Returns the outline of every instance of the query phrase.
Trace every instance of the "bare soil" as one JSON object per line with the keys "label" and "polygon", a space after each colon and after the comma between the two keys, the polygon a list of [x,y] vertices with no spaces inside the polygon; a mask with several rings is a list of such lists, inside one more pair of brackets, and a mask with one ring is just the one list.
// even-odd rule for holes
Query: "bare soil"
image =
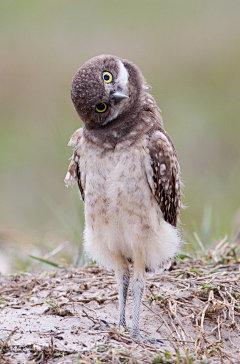
{"label": "bare soil", "polygon": [[[239,246],[230,245],[224,240],[211,250],[193,255],[182,255],[173,262],[171,269],[160,274],[148,273],[140,320],[142,336],[157,340],[153,343],[140,342],[131,338],[128,331],[118,330],[116,326],[118,314],[118,294],[114,273],[95,266],[85,268],[61,270],[33,275],[27,274],[17,274],[11,277],[0,276],[0,363],[209,363],[240,363],[240,275]],[[127,306],[127,326],[131,326],[132,299],[130,291]]]}

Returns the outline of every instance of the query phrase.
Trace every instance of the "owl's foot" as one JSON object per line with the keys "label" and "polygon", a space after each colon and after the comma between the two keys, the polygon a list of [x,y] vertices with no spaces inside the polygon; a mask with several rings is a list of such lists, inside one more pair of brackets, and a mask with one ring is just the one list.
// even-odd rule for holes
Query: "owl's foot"
{"label": "owl's foot", "polygon": [[126,329],[127,326],[126,325],[125,315],[124,317],[122,316],[121,316],[117,325],[117,328],[120,329]]}
{"label": "owl's foot", "polygon": [[163,343],[160,339],[156,339],[144,337],[140,335],[140,332],[137,336],[132,333],[131,334],[132,338],[133,338],[145,344],[149,344],[151,345],[159,343],[163,344]]}

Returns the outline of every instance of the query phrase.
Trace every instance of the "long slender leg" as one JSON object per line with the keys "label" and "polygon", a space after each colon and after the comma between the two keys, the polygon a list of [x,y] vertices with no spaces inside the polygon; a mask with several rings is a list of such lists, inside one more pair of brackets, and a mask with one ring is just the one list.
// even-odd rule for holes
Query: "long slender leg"
{"label": "long slender leg", "polygon": [[129,269],[128,266],[128,262],[124,256],[120,255],[113,255],[112,258],[114,263],[115,269],[115,275],[117,280],[119,291],[119,317],[118,326],[123,326],[125,329],[126,327],[125,312],[126,302],[128,290],[130,275]]}
{"label": "long slender leg", "polygon": [[145,264],[142,258],[141,254],[136,255],[134,258],[133,276],[132,287],[133,309],[132,331],[131,333],[133,337],[140,338],[139,319],[140,310],[142,297],[145,285]]}

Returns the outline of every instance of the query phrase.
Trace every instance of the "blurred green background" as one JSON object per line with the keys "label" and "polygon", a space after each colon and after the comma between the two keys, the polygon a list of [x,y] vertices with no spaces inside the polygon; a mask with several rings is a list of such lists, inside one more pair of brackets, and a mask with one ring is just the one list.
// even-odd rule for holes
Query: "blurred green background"
{"label": "blurred green background", "polygon": [[19,1],[0,1],[0,100],[0,271],[5,272],[24,269],[34,262],[26,254],[31,254],[42,257],[65,242],[69,242],[53,259],[82,264],[80,245],[84,220],[82,203],[78,198],[77,186],[67,189],[63,181],[72,151],[67,145],[69,137],[82,124],[73,108],[70,97],[71,79],[79,67],[90,58],[103,53],[112,54],[131,60],[139,66],[152,89],[152,93],[162,111],[165,128],[171,136],[178,151],[185,188],[183,202],[189,207],[181,213],[184,240],[191,242],[195,230],[205,244],[224,235],[233,236],[239,226],[240,188],[240,0],[196,1],[118,0],[55,1],[51,0]]}

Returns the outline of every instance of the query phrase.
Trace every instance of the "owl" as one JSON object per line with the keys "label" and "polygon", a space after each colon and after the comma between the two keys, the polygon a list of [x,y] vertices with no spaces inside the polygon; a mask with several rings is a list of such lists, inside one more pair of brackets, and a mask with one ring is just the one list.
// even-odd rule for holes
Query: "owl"
{"label": "owl", "polygon": [[180,170],[177,153],[170,137],[164,129],[160,111],[140,70],[136,65],[127,60],[111,55],[102,55],[90,59],[77,71],[72,81],[71,96],[74,107],[84,124],[83,128],[76,130],[68,144],[75,147],[65,180],[66,185],[77,183],[84,203],[85,217],[84,245],[87,255],[104,266],[114,268],[119,291],[119,315],[118,326],[126,327],[125,309],[130,277],[130,265],[133,265],[131,286],[133,309],[131,335],[136,338],[140,338],[139,316],[147,269],[152,271],[165,266],[178,250],[181,240],[177,225],[181,205],[180,182]]}

